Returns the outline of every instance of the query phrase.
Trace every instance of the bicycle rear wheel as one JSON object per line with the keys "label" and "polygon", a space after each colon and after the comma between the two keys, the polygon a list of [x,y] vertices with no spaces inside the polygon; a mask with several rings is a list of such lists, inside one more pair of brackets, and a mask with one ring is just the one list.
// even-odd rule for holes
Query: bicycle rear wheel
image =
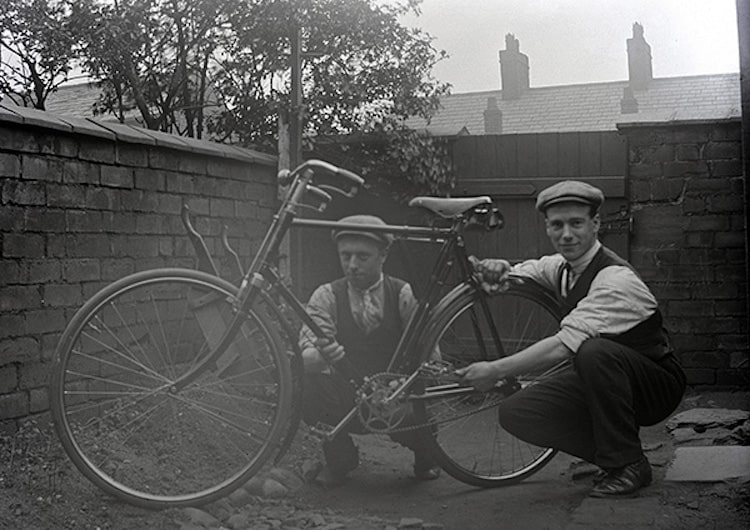
{"label": "bicycle rear wheel", "polygon": [[77,468],[99,488],[125,501],[147,508],[205,504],[224,496],[253,476],[276,451],[291,407],[291,373],[276,330],[262,313],[250,312],[229,348],[216,360],[208,364],[193,382],[176,393],[172,384],[207,357],[222,336],[234,314],[235,286],[204,272],[182,269],[159,269],[130,275],[101,290],[78,311],[64,332],[57,349],[50,391],[52,417],[63,447]]}
{"label": "bicycle rear wheel", "polygon": [[[551,460],[555,453],[554,449],[538,447],[520,440],[503,429],[498,422],[497,405],[510,393],[532,384],[545,374],[538,373],[520,376],[514,385],[484,393],[478,391],[447,397],[434,398],[417,402],[416,410],[423,415],[423,420],[433,426],[432,449],[435,459],[446,472],[458,480],[478,487],[498,487],[518,482],[539,470]],[[553,298],[545,297],[527,286],[513,286],[507,291],[487,298],[491,321],[487,317],[480,302],[482,294],[465,284],[452,292],[450,300],[436,316],[428,329],[430,336],[423,342],[427,348],[426,352],[434,352],[438,346],[441,359],[454,369],[466,366],[476,361],[497,359],[502,355],[512,355],[540,339],[555,333],[559,325],[559,309]],[[499,348],[493,343],[493,325],[496,329],[500,342]]]}

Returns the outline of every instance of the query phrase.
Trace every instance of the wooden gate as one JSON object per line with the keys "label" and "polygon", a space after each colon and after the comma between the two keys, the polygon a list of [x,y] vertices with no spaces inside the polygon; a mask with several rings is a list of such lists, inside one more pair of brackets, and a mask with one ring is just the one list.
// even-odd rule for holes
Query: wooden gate
{"label": "wooden gate", "polygon": [[[539,191],[560,180],[575,179],[586,181],[602,189],[606,197],[603,210],[602,241],[627,260],[630,217],[625,193],[627,160],[625,139],[614,132],[596,133],[559,133],[524,135],[469,136],[457,138],[452,145],[453,158],[457,173],[457,187],[453,196],[490,195],[505,218],[505,228],[489,233],[467,234],[468,251],[479,257],[503,257],[514,262],[554,252],[545,233],[543,217],[535,210],[535,199]],[[292,261],[294,284],[299,295],[306,299],[317,285],[340,276],[341,272],[329,232],[309,230],[300,235]],[[364,193],[351,201],[336,200],[324,214],[311,217],[335,219],[354,213],[377,214],[391,224],[424,224],[422,213],[387,200]],[[407,243],[395,247],[386,265],[387,271],[410,281],[418,294],[429,279],[429,268],[435,256],[435,248],[428,245]]]}

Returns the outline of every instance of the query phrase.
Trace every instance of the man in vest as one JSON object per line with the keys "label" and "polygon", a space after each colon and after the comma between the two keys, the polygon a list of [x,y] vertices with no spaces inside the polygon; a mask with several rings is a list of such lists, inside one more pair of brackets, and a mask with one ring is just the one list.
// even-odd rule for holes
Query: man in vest
{"label": "man in vest", "polygon": [[[388,233],[341,229],[333,231],[332,236],[337,245],[339,260],[345,276],[335,281],[319,286],[313,293],[308,303],[308,312],[331,340],[318,340],[306,326],[301,330],[300,341],[305,368],[303,419],[310,426],[320,422],[334,426],[355,406],[355,388],[337,367],[346,358],[345,364],[360,376],[385,372],[405,326],[416,304],[411,286],[402,280],[383,274],[383,266],[394,236]],[[326,464],[315,480],[328,487],[339,485],[359,463],[358,450],[349,433],[364,433],[360,422],[356,420],[349,422],[347,429],[322,445]],[[424,429],[411,429],[391,434],[391,438],[414,451],[414,475],[421,480],[437,479],[441,470],[433,462],[423,441]],[[386,225],[382,219],[369,215],[354,215],[339,220],[343,224]]]}
{"label": "man in vest", "polygon": [[601,468],[591,494],[595,497],[627,496],[650,484],[652,477],[651,467],[643,452],[638,427],[656,424],[666,418],[679,404],[685,389],[685,376],[671,350],[657,302],[648,288],[629,264],[599,242],[597,237],[600,224],[599,209],[605,197],[599,189],[580,181],[563,181],[544,190],[538,195],[536,207],[545,217],[546,231],[557,253],[511,266],[505,259],[487,259],[475,262],[475,268],[488,292],[505,288],[509,272],[527,277],[557,293],[564,315],[558,332],[508,357],[488,362],[475,363],[458,371],[467,383],[484,390],[492,387],[498,380],[568,360],[571,364],[564,370],[516,393],[502,403],[499,410],[500,425],[519,438],[542,447],[552,447],[595,464]]}

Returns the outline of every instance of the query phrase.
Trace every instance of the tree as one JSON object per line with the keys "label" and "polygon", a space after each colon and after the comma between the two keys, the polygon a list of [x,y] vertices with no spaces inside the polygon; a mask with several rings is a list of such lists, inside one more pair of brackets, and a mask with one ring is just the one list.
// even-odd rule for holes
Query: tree
{"label": "tree", "polygon": [[[279,121],[286,119],[291,105],[290,60],[293,40],[298,36],[303,43],[302,86],[304,106],[305,137],[311,141],[333,135],[366,138],[395,135],[414,147],[426,146],[429,140],[406,131],[402,124],[407,116],[429,117],[448,88],[431,77],[431,69],[445,54],[434,49],[430,35],[400,25],[399,16],[417,8],[421,0],[382,1],[378,0],[118,0],[113,3],[100,0],[81,0],[71,3],[87,69],[104,90],[98,109],[115,113],[123,120],[127,111],[136,109],[145,127],[200,137],[206,130],[213,139],[271,151],[277,150]],[[431,157],[436,148],[422,150],[435,164],[444,164],[445,156]],[[433,179],[435,171],[417,176],[417,182]],[[446,168],[435,182],[448,182]],[[401,148],[391,151],[395,155],[409,150]],[[206,109],[212,101],[216,103],[209,113]],[[372,149],[359,149],[363,156]]]}
{"label": "tree", "polygon": [[47,97],[67,80],[73,67],[73,60],[75,55],[74,40],[69,28],[69,10],[64,0],[4,0],[0,13],[0,92],[7,94],[18,104],[44,110]]}
{"label": "tree", "polygon": [[228,0],[119,0],[113,3],[96,0],[84,0],[71,3],[77,32],[82,44],[83,62],[92,78],[98,81],[102,93],[96,109],[101,113],[113,112],[123,122],[128,111],[135,110],[146,128],[195,137],[203,136],[205,109],[209,103],[209,79],[211,67],[215,67],[214,56],[219,52],[231,17],[241,3]]}

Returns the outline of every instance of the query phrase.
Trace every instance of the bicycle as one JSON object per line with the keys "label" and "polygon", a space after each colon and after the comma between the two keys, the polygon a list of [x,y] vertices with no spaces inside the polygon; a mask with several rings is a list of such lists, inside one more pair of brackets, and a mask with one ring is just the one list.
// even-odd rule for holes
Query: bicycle
{"label": "bicycle", "polygon": [[[50,388],[51,409],[56,431],[68,456],[84,476],[104,491],[133,504],[148,508],[200,505],[228,495],[288,449],[299,426],[302,364],[293,318],[297,318],[321,338],[325,336],[283,280],[273,262],[283,238],[291,227],[386,231],[403,240],[428,242],[440,245],[428,286],[406,327],[386,373],[360,377],[345,362],[335,364],[359,388],[357,405],[337,426],[327,427],[321,435],[332,437],[357,416],[370,432],[387,433],[401,428],[430,428],[429,443],[437,463],[451,476],[472,486],[493,487],[515,483],[540,470],[556,452],[524,443],[500,428],[494,408],[507,396],[545,376],[537,373],[502,381],[486,393],[461,384],[454,370],[478,360],[510,355],[556,330],[561,316],[555,296],[534,283],[515,277],[506,290],[490,296],[481,288],[464,245],[464,230],[502,228],[502,217],[488,197],[448,198],[416,197],[409,204],[429,211],[439,222],[432,226],[354,225],[298,217],[305,207],[323,211],[334,193],[352,198],[364,182],[358,175],[314,159],[279,175],[288,189],[249,268],[237,285],[219,277],[203,242],[185,218],[202,270],[167,268],[136,272],[103,288],[82,306],[67,326],[56,349]],[[418,421],[408,427],[402,422],[408,406]]]}

